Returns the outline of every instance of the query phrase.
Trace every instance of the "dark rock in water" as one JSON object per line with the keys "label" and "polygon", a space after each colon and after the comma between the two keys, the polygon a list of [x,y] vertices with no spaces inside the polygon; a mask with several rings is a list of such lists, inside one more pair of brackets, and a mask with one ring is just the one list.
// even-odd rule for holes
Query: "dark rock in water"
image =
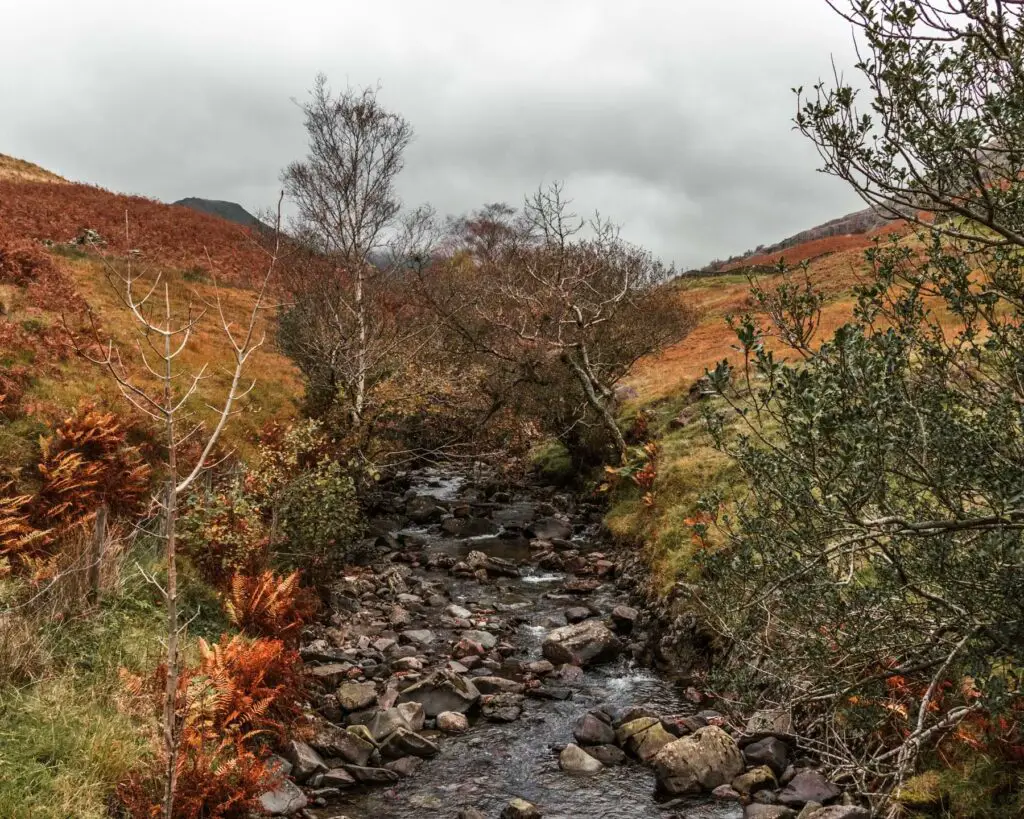
{"label": "dark rock in water", "polygon": [[533,804],[523,799],[516,798],[510,801],[500,815],[500,819],[541,819],[542,815],[541,811]]}
{"label": "dark rock in water", "polygon": [[573,699],[573,693],[572,689],[540,686],[541,687],[529,688],[526,691],[526,695],[531,698],[541,700],[552,700],[563,701]]}
{"label": "dark rock in water", "polygon": [[639,615],[638,610],[632,607],[626,606],[616,606],[611,613],[611,617],[616,629],[621,634],[630,634],[634,628],[635,622]]}
{"label": "dark rock in water", "polygon": [[520,694],[504,693],[482,697],[481,702],[481,713],[485,719],[494,722],[514,722],[520,718],[523,708],[524,696]]}
{"label": "dark rock in water", "polygon": [[604,765],[608,767],[624,764],[627,758],[625,753],[615,745],[609,744],[604,745],[588,746],[586,752],[599,761]]}
{"label": "dark rock in water", "polygon": [[352,765],[347,765],[345,768],[359,784],[379,785],[382,784],[391,784],[399,781],[400,775],[394,771],[384,768],[365,767]]}
{"label": "dark rock in water", "polygon": [[447,670],[440,670],[401,692],[399,696],[400,702],[417,702],[422,705],[427,716],[432,718],[445,711],[464,713],[474,706],[480,697],[480,693],[472,682]]}
{"label": "dark rock in water", "polygon": [[585,621],[591,617],[591,612],[587,607],[581,606],[569,608],[565,612],[565,616],[567,623],[574,624]]}
{"label": "dark rock in water", "polygon": [[567,594],[582,595],[590,594],[598,589],[602,585],[601,580],[584,578],[577,578],[564,583],[561,590]]}
{"label": "dark rock in water", "polygon": [[579,718],[574,727],[573,734],[579,745],[607,745],[615,742],[615,732],[609,724],[588,713]]}
{"label": "dark rock in water", "polygon": [[473,571],[485,571],[488,576],[518,578],[522,575],[517,567],[511,562],[502,558],[492,557],[480,551],[471,551],[466,557],[465,564]]}
{"label": "dark rock in water", "polygon": [[466,538],[472,538],[493,535],[498,533],[499,527],[494,521],[484,518],[465,518],[454,517],[443,520],[441,529],[453,537]]}
{"label": "dark rock in water", "polygon": [[350,787],[356,784],[356,779],[343,768],[336,768],[326,772],[321,777],[316,787],[324,787],[343,788]]}
{"label": "dark rock in water", "polygon": [[549,660],[540,660],[526,663],[522,666],[522,670],[527,673],[537,676],[545,676],[554,672],[554,666]]}
{"label": "dark rock in water", "polygon": [[604,767],[601,762],[575,744],[570,744],[559,754],[559,767],[568,773],[581,774],[592,774],[600,772]]}
{"label": "dark rock in water", "polygon": [[473,677],[473,682],[481,694],[485,695],[501,693],[523,694],[525,690],[525,684],[499,677],[489,676]]}
{"label": "dark rock in water", "polygon": [[423,729],[425,720],[425,713],[423,707],[417,702],[406,702],[389,709],[376,713],[366,726],[375,742],[380,742],[395,730],[402,729],[417,732]]}
{"label": "dark rock in water", "polygon": [[489,651],[497,646],[498,641],[494,635],[486,631],[478,630],[466,630],[461,635],[462,638],[478,643],[485,649]]}
{"label": "dark rock in water", "polygon": [[406,756],[414,756],[424,758],[430,758],[439,754],[439,749],[436,744],[418,734],[403,728],[398,728],[385,739],[380,747],[381,753],[387,759],[399,759]]}
{"label": "dark rock in water", "polygon": [[789,749],[787,744],[776,737],[772,736],[746,746],[743,750],[743,754],[748,764],[756,766],[761,765],[767,765],[777,776],[782,776],[788,766],[789,756]]}
{"label": "dark rock in water", "polygon": [[599,621],[589,620],[582,623],[566,626],[550,632],[545,639],[542,646],[543,657],[556,664],[571,664],[583,667],[615,659],[621,652],[622,646],[618,638]]}
{"label": "dark rock in water", "polygon": [[286,746],[284,752],[285,757],[292,766],[291,774],[298,783],[303,783],[315,774],[325,772],[328,768],[323,759],[314,749],[304,742],[292,740]]}
{"label": "dark rock in water", "polygon": [[435,498],[427,495],[412,496],[406,503],[405,514],[413,522],[421,524],[439,521],[446,513],[446,509],[439,504]]}
{"label": "dark rock in water", "polygon": [[491,514],[491,519],[506,530],[524,531],[533,521],[536,513],[533,504],[527,503],[519,503],[497,509]]}
{"label": "dark rock in water", "polygon": [[633,735],[647,730],[653,726],[660,723],[658,717],[648,716],[646,717],[640,717],[621,724],[614,730],[614,741],[621,746],[625,746],[629,740]]}
{"label": "dark rock in water", "polygon": [[839,797],[841,792],[837,786],[827,780],[821,773],[811,770],[805,770],[796,774],[779,795],[779,802],[783,805],[790,807],[799,808],[811,801],[825,804]]}
{"label": "dark rock in water", "polygon": [[530,525],[527,530],[530,535],[537,539],[551,541],[555,539],[563,539],[571,537],[572,533],[572,525],[555,517],[547,517],[539,520]]}
{"label": "dark rock in water", "polygon": [[486,815],[480,811],[472,808],[465,808],[467,809],[460,810],[456,816],[456,819],[487,819]]}

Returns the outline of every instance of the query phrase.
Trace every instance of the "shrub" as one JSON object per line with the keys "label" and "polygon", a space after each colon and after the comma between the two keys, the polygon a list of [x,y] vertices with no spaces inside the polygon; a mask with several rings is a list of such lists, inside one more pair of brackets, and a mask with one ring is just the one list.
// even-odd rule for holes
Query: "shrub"
{"label": "shrub", "polygon": [[301,475],[289,484],[282,493],[279,512],[279,520],[286,550],[281,555],[285,564],[306,570],[307,576],[318,579],[325,576],[342,563],[354,556],[353,547],[361,533],[361,518],[353,480],[336,461],[327,461]]}
{"label": "shrub", "polygon": [[226,489],[208,494],[196,494],[188,500],[184,514],[179,519],[178,536],[183,550],[207,582],[221,589],[226,589],[235,575],[240,573],[253,574],[261,570],[265,564],[268,546],[267,532],[259,509],[239,486],[235,485]]}

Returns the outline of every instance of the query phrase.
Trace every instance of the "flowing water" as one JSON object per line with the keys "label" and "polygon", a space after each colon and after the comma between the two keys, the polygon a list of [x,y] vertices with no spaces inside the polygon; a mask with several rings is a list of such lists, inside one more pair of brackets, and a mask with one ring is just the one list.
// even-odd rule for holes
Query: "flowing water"
{"label": "flowing water", "polygon": [[[554,746],[572,742],[573,722],[594,707],[622,708],[649,704],[662,714],[692,713],[695,707],[683,698],[683,683],[625,659],[586,670],[580,682],[556,684],[572,690],[572,698],[564,701],[527,699],[522,718],[505,724],[476,719],[467,735],[439,738],[440,756],[425,762],[415,774],[392,787],[350,791],[328,809],[316,812],[320,818],[343,816],[352,819],[396,819],[455,816],[460,808],[472,807],[495,819],[511,798],[521,797],[537,805],[548,819],[638,819],[642,817],[692,817],[696,819],[734,819],[743,815],[739,807],[701,800],[661,802],[655,797],[655,780],[651,771],[633,760],[591,776],[576,776],[560,772]],[[483,602],[519,623],[513,644],[517,646],[516,660],[540,660],[542,640],[568,606],[581,603],[553,593],[565,578],[565,574],[528,568],[522,578],[485,584],[445,577],[455,604]],[[517,561],[529,557],[528,542],[511,538],[475,538],[468,542],[451,540],[423,529],[430,541],[426,548],[463,554],[471,548]],[[607,612],[615,605],[628,602],[609,585],[582,600]],[[429,488],[440,499],[456,499],[464,481],[455,476]]]}

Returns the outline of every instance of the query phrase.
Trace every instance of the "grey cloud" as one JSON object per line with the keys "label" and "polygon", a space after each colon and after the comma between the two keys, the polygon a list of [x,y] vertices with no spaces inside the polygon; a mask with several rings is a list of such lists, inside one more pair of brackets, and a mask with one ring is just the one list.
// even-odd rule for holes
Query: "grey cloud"
{"label": "grey cloud", "polygon": [[294,1],[288,4],[183,1],[145,6],[114,0],[92,4],[88,14],[69,0],[19,4],[7,24],[10,43],[0,54],[0,152],[13,153],[78,179],[169,200],[191,195],[231,199],[255,209],[275,201],[280,168],[304,152],[301,115],[290,99],[303,96],[317,70],[324,70],[335,85],[382,83],[382,102],[406,115],[418,131],[400,187],[408,203],[432,202],[441,213],[459,213],[490,201],[516,201],[542,181],[564,180],[580,212],[598,210],[623,224],[625,236],[686,267],[779,238],[857,207],[857,199],[838,182],[816,174],[817,156],[791,128],[794,85],[811,83],[829,64],[830,53],[849,61],[849,31],[819,0],[655,2],[651,0],[527,0],[523,2],[380,0],[375,3]]}

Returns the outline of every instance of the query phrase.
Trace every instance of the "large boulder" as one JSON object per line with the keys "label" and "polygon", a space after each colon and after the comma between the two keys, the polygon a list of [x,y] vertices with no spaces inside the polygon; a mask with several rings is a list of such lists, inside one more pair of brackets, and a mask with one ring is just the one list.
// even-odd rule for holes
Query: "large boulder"
{"label": "large boulder", "polygon": [[567,773],[582,774],[591,774],[599,772],[603,769],[602,763],[575,744],[569,744],[559,755],[559,767]]}
{"label": "large boulder", "polygon": [[353,765],[365,765],[375,750],[374,745],[354,732],[343,729],[330,723],[323,723],[318,726],[308,744],[323,757],[334,758],[340,758]]}
{"label": "large boulder", "polygon": [[314,749],[304,742],[293,740],[286,745],[283,755],[292,766],[291,774],[297,782],[302,783],[315,774],[325,772],[328,768],[323,759]]}
{"label": "large boulder", "polygon": [[283,779],[276,788],[261,795],[260,802],[263,811],[270,816],[291,816],[306,807],[308,803],[307,797],[299,787],[289,780]]}
{"label": "large boulder", "polygon": [[446,513],[445,507],[440,506],[435,498],[427,495],[419,495],[411,497],[406,503],[405,510],[406,515],[412,522],[421,524],[439,521]]}
{"label": "large boulder", "polygon": [[584,667],[615,659],[622,652],[622,644],[614,634],[598,620],[589,620],[578,624],[568,625],[554,630],[547,635],[542,646],[543,657],[556,664],[569,664]]}
{"label": "large boulder", "polygon": [[338,689],[336,695],[339,705],[345,710],[350,712],[363,710],[368,708],[376,702],[377,693],[375,684],[371,682],[365,683],[350,683],[343,683]]}
{"label": "large boulder", "polygon": [[427,716],[432,718],[445,711],[452,711],[465,714],[476,704],[480,697],[480,693],[472,682],[446,669],[442,669],[433,673],[423,680],[402,691],[399,696],[399,702],[416,702],[421,704]]}
{"label": "large boulder", "polygon": [[370,721],[367,726],[371,735],[376,742],[380,742],[397,729],[401,728],[414,732],[422,731],[425,720],[425,713],[423,707],[417,702],[406,702],[389,709],[376,713]]}
{"label": "large boulder", "polygon": [[615,732],[609,724],[591,713],[586,713],[576,721],[573,732],[575,738],[580,745],[606,745],[615,742]]}
{"label": "large boulder", "polygon": [[789,749],[786,743],[773,735],[748,745],[742,750],[747,763],[755,766],[766,765],[774,772],[777,777],[782,775],[789,763]]}
{"label": "large boulder", "polygon": [[652,760],[659,789],[672,794],[682,794],[703,791],[710,791],[722,784],[728,784],[744,770],[743,757],[734,740],[724,731],[716,726],[709,726],[700,729],[693,734],[669,743],[662,748]]}
{"label": "large boulder", "polygon": [[661,722],[657,721],[652,725],[629,736],[625,744],[625,750],[644,763],[648,762],[658,754],[662,748],[676,740],[675,736],[671,734],[662,726]]}
{"label": "large boulder", "polygon": [[351,765],[346,765],[345,769],[358,783],[372,785],[382,785],[396,783],[401,777],[397,772],[384,768],[367,767]]}

